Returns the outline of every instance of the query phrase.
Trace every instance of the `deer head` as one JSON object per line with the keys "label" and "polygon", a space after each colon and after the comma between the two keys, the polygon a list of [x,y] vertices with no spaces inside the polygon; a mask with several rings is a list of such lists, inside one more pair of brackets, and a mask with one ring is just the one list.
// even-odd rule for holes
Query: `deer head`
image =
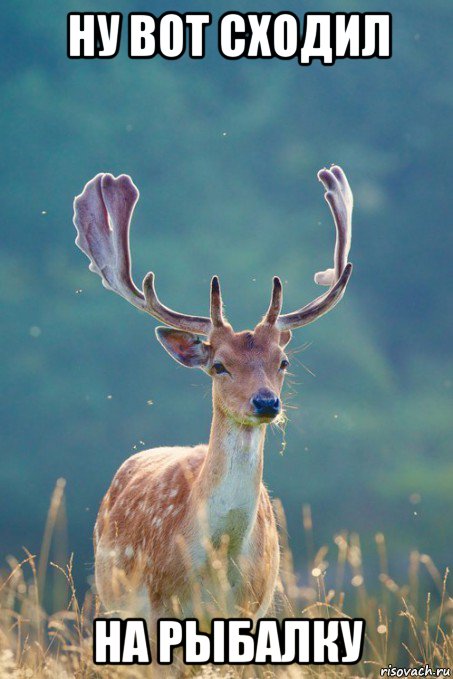
{"label": "deer head", "polygon": [[188,315],[177,312],[162,304],[156,293],[153,272],[148,273],[143,280],[142,291],[137,288],[132,278],[129,239],[131,217],[140,194],[129,176],[123,175],[116,178],[109,174],[99,174],[90,181],[74,202],[74,223],[78,233],[75,244],[90,258],[89,268],[100,276],[104,286],[120,295],[139,309],[148,313],[166,326],[156,328],[157,339],[173,359],[187,367],[202,369],[212,377],[214,405],[238,422],[248,425],[270,423],[281,413],[280,395],[286,370],[289,364],[285,349],[291,338],[291,331],[314,321],[332,309],[342,298],[352,271],[352,264],[347,262],[351,241],[351,222],[353,198],[346,176],[339,166],[319,171],[318,178],[325,187],[325,198],[331,210],[336,230],[336,239],[333,268],[315,274],[315,282],[328,287],[327,291],[308,304],[291,313],[282,314],[282,286],[279,277],[274,277],[270,305],[265,315],[252,331],[235,332],[224,316],[219,280],[215,275],[211,280],[210,317]]}

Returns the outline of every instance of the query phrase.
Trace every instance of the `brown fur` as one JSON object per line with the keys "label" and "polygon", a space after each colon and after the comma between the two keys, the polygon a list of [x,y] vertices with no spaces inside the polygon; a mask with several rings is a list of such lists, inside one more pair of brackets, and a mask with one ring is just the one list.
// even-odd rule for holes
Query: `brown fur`
{"label": "brown fur", "polygon": [[[284,357],[283,345],[290,339],[272,326],[261,324],[253,331],[234,333],[229,324],[213,329],[208,342],[195,346],[203,362],[202,368],[213,376],[213,420],[209,444],[192,447],[157,448],[132,455],[118,470],[101,504],[95,529],[96,583],[100,597],[106,608],[146,615],[151,622],[177,612],[186,617],[194,612],[193,600],[196,589],[200,586],[203,605],[206,611],[214,603],[205,600],[219,585],[223,570],[228,582],[228,601],[223,602],[224,610],[216,610],[217,615],[264,615],[271,602],[278,572],[279,548],[275,519],[268,493],[262,482],[263,450],[267,419],[258,419],[252,414],[251,397],[258,389],[267,388],[279,396],[285,372],[279,368]],[[204,514],[205,508],[234,471],[233,456],[245,467],[252,501],[251,508],[225,507],[225,536],[211,535]],[[189,352],[179,335],[170,333],[169,344],[176,336],[178,352]],[[212,369],[212,364],[221,361],[230,374],[217,375]],[[214,566],[217,562],[221,564],[216,575]],[[139,592],[140,601],[134,600],[134,594]],[[195,349],[189,348],[192,361]],[[236,443],[231,451],[230,438]],[[213,597],[221,609],[219,597]]]}

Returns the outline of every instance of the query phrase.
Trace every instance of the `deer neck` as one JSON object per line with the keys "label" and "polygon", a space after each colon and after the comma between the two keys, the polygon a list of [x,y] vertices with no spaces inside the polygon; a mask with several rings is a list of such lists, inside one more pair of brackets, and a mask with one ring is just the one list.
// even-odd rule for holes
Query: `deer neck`
{"label": "deer neck", "polygon": [[263,464],[263,453],[266,429],[265,425],[253,426],[240,425],[215,407],[207,455],[199,476],[197,486],[200,503],[204,513],[211,539],[215,547],[219,545],[223,535],[228,535],[230,551],[237,552],[249,534],[255,522],[262,480]]}

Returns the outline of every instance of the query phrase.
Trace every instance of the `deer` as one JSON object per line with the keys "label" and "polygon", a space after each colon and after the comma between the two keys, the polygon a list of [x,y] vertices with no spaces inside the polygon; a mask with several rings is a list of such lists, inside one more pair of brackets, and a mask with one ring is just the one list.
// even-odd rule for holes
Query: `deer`
{"label": "deer", "polygon": [[[103,285],[164,325],[155,328],[156,338],[169,355],[182,366],[200,369],[212,379],[212,421],[208,443],[191,446],[158,447],[132,454],[119,468],[101,503],[94,530],[95,586],[104,609],[144,618],[152,630],[160,618],[200,616],[205,612],[212,617],[219,614],[219,581],[224,595],[221,610],[222,617],[246,617],[256,621],[270,609],[278,582],[280,553],[278,529],[269,493],[263,482],[263,454],[267,427],[283,417],[281,392],[289,361],[286,351],[293,331],[317,320],[336,306],[344,294],[353,269],[348,257],[351,243],[352,193],[344,171],[336,165],[318,172],[333,219],[336,232],[333,267],[315,274],[315,282],[328,289],[313,301],[291,313],[282,314],[282,282],[275,275],[268,310],[253,330],[235,332],[225,316],[218,276],[211,278],[209,317],[183,314],[164,305],[157,296],[153,271],[145,275],[141,291],[133,282],[129,241],[130,222],[140,194],[129,175],[97,174],[74,200],[74,221],[77,231],[76,244],[90,260],[89,269],[101,277]],[[214,598],[217,613],[210,613]]]}

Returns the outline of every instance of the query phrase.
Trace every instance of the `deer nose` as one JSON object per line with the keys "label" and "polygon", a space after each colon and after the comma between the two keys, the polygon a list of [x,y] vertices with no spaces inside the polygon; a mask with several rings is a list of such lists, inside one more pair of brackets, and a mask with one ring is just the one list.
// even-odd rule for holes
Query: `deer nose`
{"label": "deer nose", "polygon": [[256,415],[263,416],[276,416],[280,411],[281,404],[279,399],[273,392],[268,389],[260,389],[251,397],[251,403],[254,408]]}

